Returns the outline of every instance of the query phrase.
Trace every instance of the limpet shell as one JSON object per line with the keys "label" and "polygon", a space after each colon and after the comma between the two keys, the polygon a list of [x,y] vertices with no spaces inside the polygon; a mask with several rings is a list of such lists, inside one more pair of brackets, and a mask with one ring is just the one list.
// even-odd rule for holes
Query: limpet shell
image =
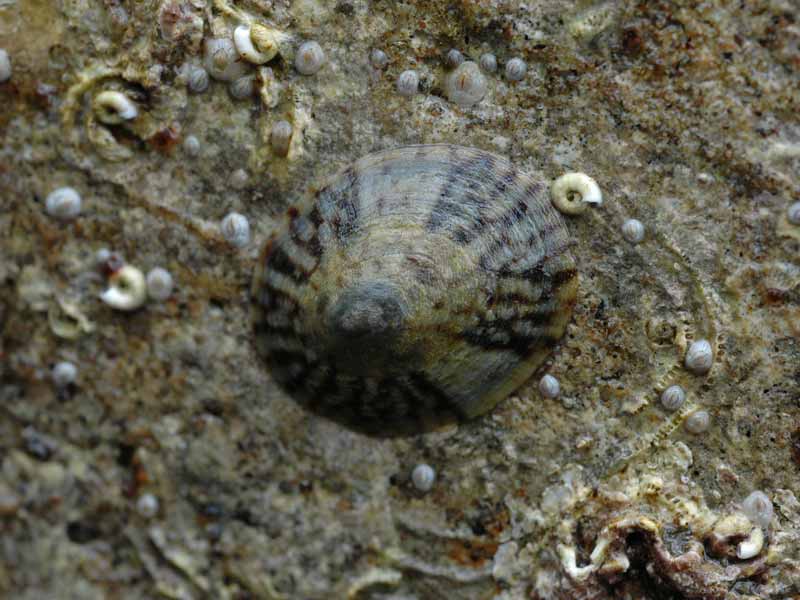
{"label": "limpet shell", "polygon": [[377,152],[358,159],[288,211],[285,224],[264,245],[252,285],[256,347],[279,384],[303,406],[353,427],[378,434],[456,418],[470,418],[484,413],[526,381],[562,336],[575,303],[578,280],[567,227],[548,199],[548,185],[541,176],[522,173],[504,158],[481,150],[451,145],[419,145]]}

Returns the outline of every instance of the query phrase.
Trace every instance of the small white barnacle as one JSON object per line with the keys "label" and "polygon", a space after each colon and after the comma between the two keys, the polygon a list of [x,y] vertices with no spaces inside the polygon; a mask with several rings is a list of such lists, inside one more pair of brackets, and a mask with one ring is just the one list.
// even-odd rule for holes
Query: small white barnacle
{"label": "small white barnacle", "polygon": [[201,148],[200,142],[197,137],[193,135],[190,135],[185,138],[183,145],[184,150],[189,156],[194,157],[198,156],[200,152]]}
{"label": "small white barnacle", "polygon": [[245,188],[249,180],[248,172],[244,169],[240,168],[235,170],[231,175],[229,179],[229,183],[232,188],[236,190],[241,190]]}
{"label": "small white barnacle", "polygon": [[99,296],[102,301],[114,309],[126,311],[132,311],[142,306],[147,296],[147,286],[145,277],[139,269],[130,265],[125,265],[110,276],[109,281],[109,287]]}
{"label": "small white barnacle", "polygon": [[433,488],[436,478],[436,472],[432,467],[424,463],[422,463],[415,466],[411,475],[411,479],[414,486],[421,492],[426,492]]}
{"label": "small white barnacle", "polygon": [[240,78],[247,72],[247,68],[245,64],[238,59],[238,53],[232,40],[225,38],[211,38],[206,40],[204,47],[204,65],[209,75],[216,80],[230,82]]}
{"label": "small white barnacle", "polygon": [[787,211],[787,218],[790,223],[794,225],[800,225],[800,200],[790,205]]}
{"label": "small white barnacle", "polygon": [[684,424],[686,429],[689,433],[696,434],[704,433],[710,427],[710,414],[705,410],[698,410],[691,413],[686,419]]}
{"label": "small white barnacle", "polygon": [[772,520],[774,515],[774,510],[773,505],[769,497],[763,492],[757,490],[748,495],[742,503],[742,510],[747,517],[754,523],[760,527],[767,528]]}
{"label": "small white barnacle", "polygon": [[287,120],[279,120],[273,124],[270,134],[270,144],[275,154],[284,157],[288,155],[293,132],[292,126]]}
{"label": "small white barnacle", "polygon": [[686,354],[684,363],[687,369],[691,372],[697,375],[702,375],[709,372],[713,363],[713,353],[711,345],[708,340],[703,339],[692,342]]}
{"label": "small white barnacle", "polygon": [[137,499],[136,506],[137,511],[143,518],[153,518],[158,514],[159,508],[159,502],[157,497],[150,493],[144,493]]}
{"label": "small white barnacle", "polygon": [[80,214],[82,202],[80,194],[73,187],[62,187],[50,192],[45,201],[45,209],[48,214],[53,217],[62,220],[72,220]]}
{"label": "small white barnacle", "polygon": [[245,247],[250,242],[250,228],[248,219],[242,214],[236,212],[232,212],[223,218],[220,228],[223,236],[229,243],[239,248]]}
{"label": "small white barnacle", "polygon": [[386,67],[388,63],[388,57],[384,51],[376,48],[371,51],[369,58],[371,64],[374,68],[378,69],[382,69]]}
{"label": "small white barnacle", "polygon": [[173,279],[170,273],[166,270],[160,267],[156,267],[149,271],[146,277],[147,296],[155,301],[164,301],[168,299],[172,293],[173,287]]}
{"label": "small white barnacle", "polygon": [[104,123],[113,125],[134,119],[138,116],[138,110],[134,102],[123,93],[115,90],[104,90],[95,96],[93,105],[95,113],[100,121]]}
{"label": "small white barnacle", "polygon": [[527,71],[527,64],[520,58],[516,57],[511,59],[506,63],[505,70],[506,78],[511,81],[518,81],[523,79]]}
{"label": "small white barnacle", "polygon": [[240,100],[251,98],[255,92],[255,77],[252,75],[246,75],[239,78],[230,83],[228,87],[230,95],[235,99]]}
{"label": "small white barnacle", "polygon": [[560,384],[557,378],[549,374],[545,374],[540,380],[539,385],[539,390],[542,396],[549,399],[554,399],[558,397],[560,393]]}
{"label": "small white barnacle", "polygon": [[66,361],[62,361],[55,364],[51,372],[51,377],[54,384],[57,388],[63,388],[75,382],[77,378],[77,367],[72,362]]}
{"label": "small white barnacle", "polygon": [[664,390],[661,396],[661,402],[663,407],[667,410],[673,412],[679,410],[684,404],[686,397],[685,391],[683,389],[680,385],[673,385]]}
{"label": "small white barnacle", "polygon": [[627,219],[622,227],[622,233],[624,238],[632,244],[636,244],[640,242],[644,239],[645,231],[644,225],[638,219]]}
{"label": "small white barnacle", "polygon": [[488,73],[492,73],[496,72],[497,68],[497,60],[494,54],[490,53],[484,53],[479,60],[479,64],[482,69]]}
{"label": "small white barnacle", "polygon": [[565,174],[556,179],[551,186],[551,198],[553,206],[562,213],[569,215],[575,215],[583,213],[590,204],[600,206],[602,202],[602,194],[596,181],[584,173],[575,172]]}
{"label": "small white barnacle", "polygon": [[197,65],[191,65],[188,69],[186,76],[187,86],[188,90],[193,93],[201,93],[207,90],[210,82],[209,75],[205,68]]}
{"label": "small white barnacle", "polygon": [[[254,25],[244,24],[239,26],[234,30],[233,37],[235,46],[240,56],[247,61],[258,65],[266,63],[277,55],[278,51],[278,45],[276,37],[269,28],[263,25]],[[258,48],[255,40],[259,40]]]}
{"label": "small white barnacle", "polygon": [[396,89],[398,94],[404,97],[410,97],[416,94],[419,86],[419,74],[414,70],[404,70],[398,77],[396,83]]}
{"label": "small white barnacle", "polygon": [[445,64],[450,68],[456,68],[464,62],[464,57],[462,53],[454,48],[449,50],[445,56]]}
{"label": "small white barnacle", "polygon": [[12,73],[12,69],[10,59],[8,54],[5,49],[0,49],[0,83],[8,81],[11,77]]}
{"label": "small white barnacle", "polygon": [[457,104],[466,107],[477,103],[485,96],[487,89],[487,83],[485,77],[476,63],[468,61],[458,66],[453,72],[448,75],[445,81],[445,89],[448,99]]}
{"label": "small white barnacle", "polygon": [[315,41],[307,41],[300,46],[295,57],[295,67],[297,71],[304,75],[312,75],[316,73],[321,69],[325,62],[326,58],[325,54],[319,43]]}

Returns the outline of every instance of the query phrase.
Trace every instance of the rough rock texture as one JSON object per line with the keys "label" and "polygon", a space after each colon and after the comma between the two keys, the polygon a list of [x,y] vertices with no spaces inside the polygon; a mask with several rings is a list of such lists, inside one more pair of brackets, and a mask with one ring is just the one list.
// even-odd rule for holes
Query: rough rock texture
{"label": "rough rock texture", "polygon": [[[593,598],[792,598],[800,596],[800,229],[787,220],[787,208],[800,196],[800,9],[794,0],[751,2],[589,2],[296,0],[0,0],[0,45],[11,57],[12,77],[0,86],[0,595],[12,598]],[[575,319],[544,369],[562,383],[559,400],[541,399],[534,380],[485,417],[415,437],[367,437],[305,412],[276,388],[252,350],[249,286],[258,249],[292,199],[367,151],[418,142],[456,142],[502,153],[522,168],[552,179],[566,171],[584,171],[600,182],[606,202],[569,222],[581,281]],[[263,67],[245,69],[255,76],[253,97],[237,99],[217,80],[202,94],[187,93],[187,65],[201,65],[204,38],[224,36],[247,18],[279,29],[280,54]],[[166,267],[177,283],[171,298],[124,314],[100,301],[111,264],[96,257],[105,248],[142,270]],[[445,53],[453,47],[472,60],[490,50],[500,65],[480,103],[463,109],[444,98]],[[737,511],[752,490],[764,490],[776,510],[753,557],[737,558],[739,544],[754,532]],[[136,119],[109,126],[96,117],[91,101],[100,90],[123,91],[139,107]],[[67,184],[83,196],[83,213],[71,222],[56,221],[43,210],[46,195]],[[704,338],[712,343],[715,364],[707,376],[692,376],[681,364],[689,341]],[[254,241],[241,250],[225,242],[218,224],[232,210],[249,216]],[[327,61],[317,74],[304,77],[293,68],[295,49],[308,38],[319,41]],[[268,142],[273,123],[283,118],[294,125],[288,157],[275,156]],[[670,415],[660,406],[659,391],[676,382],[688,392],[686,408]],[[423,495],[410,482],[411,469],[422,461],[436,468],[436,484]],[[394,80],[409,67],[421,73],[420,92],[411,99],[397,95]],[[54,387],[49,369],[63,359],[77,365],[77,381],[63,389]],[[712,415],[707,433],[690,435],[681,421],[701,406]],[[643,221],[646,239],[634,247],[619,231],[628,217]],[[505,81],[502,65],[517,55],[529,64],[522,82]],[[382,70],[368,63],[372,48],[384,49],[390,60]],[[187,153],[182,142],[191,134],[199,140],[199,155]]]}

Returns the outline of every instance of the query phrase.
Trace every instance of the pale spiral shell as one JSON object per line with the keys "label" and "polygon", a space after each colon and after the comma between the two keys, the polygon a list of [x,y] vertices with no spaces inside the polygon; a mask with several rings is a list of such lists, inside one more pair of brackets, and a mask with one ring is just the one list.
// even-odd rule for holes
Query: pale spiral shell
{"label": "pale spiral shell", "polygon": [[551,196],[554,207],[561,212],[568,215],[577,215],[583,213],[590,204],[600,206],[602,202],[602,193],[596,181],[584,173],[575,172],[565,174],[556,179],[551,186]]}
{"label": "pale spiral shell", "polygon": [[94,107],[96,115],[101,122],[108,124],[117,124],[134,119],[138,116],[138,110],[136,106],[124,93],[114,90],[106,90],[98,93],[94,100]]}
{"label": "pale spiral shell", "polygon": [[367,431],[381,434],[445,418],[472,417],[485,412],[527,380],[563,334],[575,302],[578,279],[565,223],[547,199],[547,184],[540,176],[523,174],[502,157],[480,150],[450,145],[420,145],[369,154],[340,172],[313,194],[288,210],[286,223],[265,243],[253,283],[256,345],[278,383],[307,408]]}
{"label": "pale spiral shell", "polygon": [[252,27],[248,24],[239,25],[234,31],[233,40],[236,48],[240,56],[247,61],[258,65],[266,63],[273,58],[277,53],[277,45],[275,44],[265,52],[260,51],[256,46],[251,35],[252,31]]}

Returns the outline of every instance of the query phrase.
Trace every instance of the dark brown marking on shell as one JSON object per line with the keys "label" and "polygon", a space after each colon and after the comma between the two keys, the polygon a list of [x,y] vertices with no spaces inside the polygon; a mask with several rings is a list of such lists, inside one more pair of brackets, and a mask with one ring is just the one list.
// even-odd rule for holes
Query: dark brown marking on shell
{"label": "dark brown marking on shell", "polygon": [[[275,380],[306,408],[359,430],[380,435],[418,432],[445,420],[479,415],[523,383],[561,337],[575,301],[577,271],[568,250],[571,243],[564,222],[550,203],[541,179],[521,173],[502,157],[472,149],[444,145],[403,148],[370,154],[342,171],[287,214],[286,228],[264,245],[254,286],[256,348],[270,367]],[[396,301],[405,307],[394,325],[385,310]],[[400,290],[381,295],[378,289]],[[357,298],[356,308],[346,298]]]}
{"label": "dark brown marking on shell", "polygon": [[477,182],[479,178],[476,172],[477,168],[482,165],[482,157],[473,157],[465,161],[458,161],[452,168],[444,185],[439,198],[432,210],[427,225],[427,230],[433,233],[449,227],[455,219],[464,219],[465,209],[483,209],[490,199],[481,197],[476,194],[471,194],[464,198],[458,197],[453,193],[453,189],[459,181],[469,181],[473,176]]}
{"label": "dark brown marking on shell", "polygon": [[271,269],[287,276],[299,283],[303,282],[307,275],[300,265],[295,262],[282,248],[277,246],[272,249],[269,258],[269,264]]}

